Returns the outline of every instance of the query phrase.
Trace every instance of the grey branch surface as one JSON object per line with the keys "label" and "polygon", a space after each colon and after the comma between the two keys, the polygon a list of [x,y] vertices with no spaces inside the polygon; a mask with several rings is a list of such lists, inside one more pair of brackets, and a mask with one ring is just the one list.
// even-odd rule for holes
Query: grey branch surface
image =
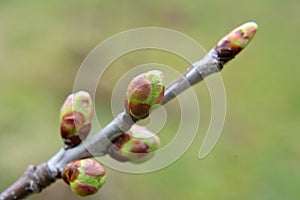
{"label": "grey branch surface", "polygon": [[[62,170],[66,165],[72,161],[85,158],[96,157],[105,155],[107,148],[111,145],[113,140],[121,135],[123,132],[128,131],[135,122],[132,119],[129,114],[124,111],[118,115],[105,127],[97,133],[95,135],[79,145],[73,148],[67,149],[60,149],[58,153],[56,154],[46,162],[36,166],[30,166],[20,178],[8,188],[0,194],[0,200],[13,200],[22,199],[33,193],[38,193],[61,177]],[[209,75],[220,71],[228,60],[233,59],[235,55],[233,55],[229,58],[223,59],[222,54],[218,51],[217,46],[209,51],[201,60],[196,62],[188,68],[186,72],[180,77],[167,86],[165,92],[162,104],[165,104],[174,98],[186,89],[199,82]]]}

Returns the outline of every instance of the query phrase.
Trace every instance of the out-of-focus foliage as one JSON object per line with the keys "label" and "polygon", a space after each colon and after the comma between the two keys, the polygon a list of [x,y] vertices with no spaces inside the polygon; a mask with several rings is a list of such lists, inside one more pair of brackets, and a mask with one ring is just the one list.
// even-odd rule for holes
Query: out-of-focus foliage
{"label": "out-of-focus foliage", "polygon": [[[222,136],[211,154],[203,160],[199,160],[197,155],[210,118],[210,110],[209,95],[204,84],[195,86],[200,103],[201,119],[199,133],[191,147],[179,160],[170,166],[157,172],[139,175],[126,174],[108,168],[108,180],[99,193],[85,199],[162,199],[187,199],[191,200],[206,199],[295,199],[299,198],[300,164],[299,125],[300,117],[299,66],[300,2],[295,0],[266,0],[240,1],[236,0],[220,1],[184,1],[157,1],[60,1],[56,0],[42,1],[33,0],[25,1],[1,1],[0,2],[0,107],[0,143],[1,147],[0,160],[0,190],[4,189],[22,174],[27,165],[43,162],[57,151],[62,145],[59,134],[59,109],[65,98],[72,90],[76,73],[82,61],[95,46],[112,35],[135,27],[154,26],[169,28],[185,33],[209,49],[225,34],[233,28],[247,21],[256,21],[259,26],[258,33],[251,43],[235,60],[228,63],[222,73],[226,89],[227,99],[227,117]],[[102,125],[113,119],[110,110],[110,99],[114,84],[129,68],[140,64],[153,62],[166,64],[183,73],[188,64],[184,60],[165,52],[150,50],[141,50],[122,57],[112,64],[99,84],[96,97],[96,109]],[[60,181],[38,195],[35,195],[27,199],[80,199],[71,193],[67,185]],[[167,143],[173,136],[176,130],[179,118],[171,114],[164,130],[160,135],[163,143]],[[168,106],[173,113],[178,110],[175,101]]]}

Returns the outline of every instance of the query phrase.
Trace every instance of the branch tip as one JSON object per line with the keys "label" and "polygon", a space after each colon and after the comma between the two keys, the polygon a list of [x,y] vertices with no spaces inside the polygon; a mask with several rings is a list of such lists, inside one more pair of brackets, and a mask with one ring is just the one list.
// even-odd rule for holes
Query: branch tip
{"label": "branch tip", "polygon": [[256,23],[254,22],[248,22],[238,27],[233,30],[219,41],[216,46],[215,48],[218,54],[220,60],[223,64],[234,58],[240,51],[246,47],[254,36],[256,32],[258,27]]}

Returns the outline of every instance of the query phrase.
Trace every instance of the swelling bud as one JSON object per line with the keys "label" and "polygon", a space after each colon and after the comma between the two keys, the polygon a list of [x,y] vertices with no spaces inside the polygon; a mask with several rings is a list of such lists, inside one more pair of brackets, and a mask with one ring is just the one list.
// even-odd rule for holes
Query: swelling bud
{"label": "swelling bud", "polygon": [[254,36],[257,30],[257,24],[254,22],[248,22],[238,27],[233,30],[219,41],[215,48],[218,54],[218,56],[223,63],[223,64],[234,58],[240,51],[246,47]]}
{"label": "swelling bud", "polygon": [[65,144],[65,148],[70,148],[80,144],[82,140],[86,139],[87,136],[90,131],[91,127],[92,117],[93,119],[94,110],[91,97],[88,92],[81,91],[76,93],[75,93],[68,96],[61,108],[60,115],[60,120],[61,124],[60,126],[61,136]]}
{"label": "swelling bud", "polygon": [[131,129],[127,132],[123,134],[115,140],[108,150],[108,154],[113,158],[119,161],[124,162],[141,163],[146,161],[153,157],[154,153],[159,147],[160,141],[158,137],[146,128],[138,125],[133,125]]}
{"label": "swelling bud", "polygon": [[162,100],[164,95],[164,91],[165,87],[163,83],[163,73],[157,70],[153,70],[146,73],[141,74],[135,77],[130,83],[127,90],[126,94],[125,103],[125,107],[128,113],[129,113],[133,120],[137,121],[137,120],[146,118],[149,114],[151,107],[156,104],[160,104]]}
{"label": "swelling bud", "polygon": [[76,194],[80,196],[86,196],[94,194],[98,192],[98,191],[106,181],[106,171],[104,167],[99,163],[96,161],[92,159],[82,159],[84,160],[79,160],[69,163],[64,169],[62,175],[63,180],[68,184],[69,184],[72,191]]}

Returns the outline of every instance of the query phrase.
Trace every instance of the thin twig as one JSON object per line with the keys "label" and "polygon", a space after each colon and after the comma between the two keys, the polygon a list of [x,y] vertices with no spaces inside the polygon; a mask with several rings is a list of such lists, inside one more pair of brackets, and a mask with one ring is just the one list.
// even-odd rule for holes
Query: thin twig
{"label": "thin twig", "polygon": [[[61,178],[61,173],[66,164],[72,161],[85,158],[101,156],[105,155],[107,148],[111,145],[113,140],[119,136],[124,132],[129,130],[131,126],[136,122],[124,111],[118,115],[104,128],[89,139],[74,148],[66,149],[62,149],[45,163],[37,166],[31,166],[25,171],[24,175],[8,188],[0,194],[0,200],[15,200],[24,198],[33,193],[38,193],[55,181],[56,179]],[[235,29],[219,41],[219,43],[213,49],[208,52],[204,58],[194,64],[180,77],[167,86],[162,104],[165,104],[174,98],[182,92],[193,85],[201,81],[210,74],[218,72],[222,69],[224,64],[235,57],[249,42],[254,35],[257,28],[256,24],[249,22]]]}

